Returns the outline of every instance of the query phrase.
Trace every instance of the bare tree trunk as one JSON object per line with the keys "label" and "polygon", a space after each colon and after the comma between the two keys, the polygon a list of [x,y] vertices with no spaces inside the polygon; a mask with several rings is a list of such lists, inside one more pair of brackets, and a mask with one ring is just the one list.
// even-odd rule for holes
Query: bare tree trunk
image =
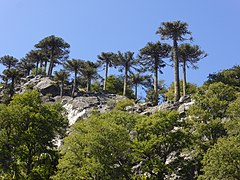
{"label": "bare tree trunk", "polygon": [[183,60],[183,70],[182,68],[183,72],[183,96],[186,96],[186,82],[187,84],[186,79],[186,60]]}
{"label": "bare tree trunk", "polygon": [[180,90],[179,75],[179,67],[178,52],[178,48],[177,41],[175,38],[173,41],[173,51],[174,67],[174,92],[175,97],[174,99],[176,103],[180,98]]}
{"label": "bare tree trunk", "polygon": [[106,62],[105,73],[104,85],[103,90],[106,90],[107,79],[108,75],[108,68],[109,64],[110,63]]}
{"label": "bare tree trunk", "polygon": [[74,78],[73,89],[72,87],[72,92],[71,96],[74,97],[75,90],[76,86],[77,72],[75,72]]}
{"label": "bare tree trunk", "polygon": [[65,83],[61,82],[60,87],[60,95],[61,99],[63,95],[63,84]]}
{"label": "bare tree trunk", "polygon": [[126,96],[127,84],[128,68],[126,67],[125,66],[124,80],[123,94],[123,96]]}
{"label": "bare tree trunk", "polygon": [[157,105],[158,103],[158,68],[157,63],[155,63],[154,76],[154,105]]}
{"label": "bare tree trunk", "polygon": [[47,61],[46,59],[44,66],[44,73],[47,74]]}
{"label": "bare tree trunk", "polygon": [[39,61],[36,62],[36,67],[35,72],[36,70],[35,75],[38,75],[38,71]]}
{"label": "bare tree trunk", "polygon": [[135,97],[136,101],[138,97],[137,95],[138,91],[137,92],[138,84],[136,82],[135,87]]}
{"label": "bare tree trunk", "polygon": [[91,79],[88,79],[87,84],[87,92],[90,92],[91,90]]}
{"label": "bare tree trunk", "polygon": [[51,50],[50,61],[48,71],[48,76],[50,77],[52,74],[53,65],[54,61],[53,50]]}

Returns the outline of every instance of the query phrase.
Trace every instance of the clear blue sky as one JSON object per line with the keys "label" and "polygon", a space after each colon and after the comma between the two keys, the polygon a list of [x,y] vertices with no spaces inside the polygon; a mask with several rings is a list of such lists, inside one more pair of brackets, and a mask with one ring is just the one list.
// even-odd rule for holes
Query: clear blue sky
{"label": "clear blue sky", "polygon": [[[155,42],[160,38],[155,33],[161,22],[179,20],[187,22],[190,30],[194,39],[193,43],[198,45],[210,55],[200,62],[198,70],[188,70],[188,81],[201,85],[207,78],[208,74],[240,64],[240,57],[238,53],[240,52],[240,0],[127,0],[0,0],[0,57],[8,54],[20,59],[27,53],[34,48],[35,44],[45,37],[51,35],[55,35],[62,38],[71,45],[70,54],[70,58],[76,58],[95,61],[98,54],[107,51],[132,51],[136,53],[150,41]],[[173,81],[173,71],[170,67],[163,70],[164,74],[159,77],[165,80],[168,85]]]}

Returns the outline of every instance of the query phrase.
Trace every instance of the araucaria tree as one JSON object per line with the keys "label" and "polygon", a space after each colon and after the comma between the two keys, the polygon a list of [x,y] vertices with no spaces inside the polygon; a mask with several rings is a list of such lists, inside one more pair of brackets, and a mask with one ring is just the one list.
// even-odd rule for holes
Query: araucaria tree
{"label": "araucaria tree", "polygon": [[15,58],[12,56],[6,55],[0,58],[0,63],[6,67],[8,69],[9,69],[16,66],[18,61],[19,60]]}
{"label": "araucaria tree", "polygon": [[108,68],[112,66],[113,56],[114,54],[111,52],[102,52],[101,55],[96,56],[98,57],[98,61],[102,66],[104,63],[105,69],[105,74],[104,83],[103,90],[106,90],[107,81],[108,73]]}
{"label": "araucaria tree", "polygon": [[187,95],[186,94],[186,82],[187,84],[186,77],[186,67],[190,67],[190,66],[195,69],[197,69],[198,68],[196,64],[198,61],[207,56],[207,55],[204,51],[200,50],[200,47],[196,45],[192,45],[187,43],[186,44],[182,44],[180,45],[178,50],[179,52],[179,61],[182,65],[183,79],[183,96]]}
{"label": "araucaria tree", "polygon": [[[45,64],[44,68],[46,72],[46,67],[48,59],[47,55],[42,51],[40,50],[31,50],[26,56],[26,60],[27,58],[30,62],[35,63],[36,63],[35,66],[35,74],[36,76],[39,72],[39,65],[40,63],[40,68],[43,68],[42,67],[44,62]],[[41,69],[41,73],[42,71],[42,69]],[[45,71],[44,73],[46,73]]]}
{"label": "araucaria tree", "polygon": [[95,79],[100,76],[98,75],[97,71],[98,65],[97,63],[94,63],[90,61],[85,61],[84,63],[83,61],[82,68],[81,66],[80,71],[83,76],[87,81],[87,92],[90,92],[91,90],[91,80],[94,79]]}
{"label": "araucaria tree", "polygon": [[68,57],[70,45],[67,43],[61,38],[52,35],[50,36],[49,36],[40,41],[39,43],[35,45],[35,47],[41,50],[48,56],[50,62],[48,70],[48,76],[51,76],[52,74],[53,68],[55,64],[58,64],[64,62]]}
{"label": "araucaria tree", "polygon": [[127,87],[128,79],[128,74],[130,71],[131,66],[133,68],[135,64],[136,66],[137,61],[134,58],[134,52],[130,52],[130,51],[123,53],[122,54],[119,50],[118,53],[115,55],[114,62],[116,65],[117,66],[121,68],[119,69],[121,72],[124,71],[124,83],[123,92],[123,96],[126,96]]}
{"label": "araucaria tree", "polygon": [[72,91],[71,96],[74,97],[75,90],[76,88],[77,74],[78,74],[80,69],[83,67],[84,62],[83,60],[79,60],[73,59],[71,60],[67,60],[64,64],[64,68],[69,71],[74,73],[74,81]]}
{"label": "araucaria tree", "polygon": [[58,81],[60,88],[60,96],[62,99],[64,88],[64,83],[68,80],[69,74],[68,72],[64,70],[59,70],[61,71],[55,71],[54,73],[56,82],[57,81]]}
{"label": "araucaria tree", "polygon": [[[165,40],[172,39],[173,41],[173,51],[174,69],[174,81],[175,97],[175,101],[178,101],[180,97],[180,91],[179,72],[179,65],[178,46],[178,42],[180,42],[188,39],[184,37],[187,35],[190,35],[191,33],[188,29],[188,24],[184,22],[178,21],[174,21],[172,22],[163,22],[157,31],[156,34],[160,34],[161,35],[161,39]],[[188,38],[191,39],[191,38],[192,37]]]}
{"label": "araucaria tree", "polygon": [[156,43],[149,42],[145,47],[140,50],[140,61],[143,66],[144,69],[150,71],[154,73],[154,84],[155,100],[154,104],[157,105],[158,103],[158,72],[162,73],[161,68],[165,67],[165,64],[163,60],[162,59],[169,57],[169,54],[171,50],[171,46],[167,44],[163,43],[162,45],[159,41]]}

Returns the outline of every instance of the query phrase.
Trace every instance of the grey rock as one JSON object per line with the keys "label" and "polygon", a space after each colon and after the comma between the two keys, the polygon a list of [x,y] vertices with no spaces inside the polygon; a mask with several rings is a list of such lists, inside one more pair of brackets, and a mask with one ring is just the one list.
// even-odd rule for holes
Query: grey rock
{"label": "grey rock", "polygon": [[51,94],[53,95],[51,96],[55,96],[59,95],[59,88],[57,84],[48,77],[41,78],[41,81],[36,84],[35,88],[37,88],[42,95]]}

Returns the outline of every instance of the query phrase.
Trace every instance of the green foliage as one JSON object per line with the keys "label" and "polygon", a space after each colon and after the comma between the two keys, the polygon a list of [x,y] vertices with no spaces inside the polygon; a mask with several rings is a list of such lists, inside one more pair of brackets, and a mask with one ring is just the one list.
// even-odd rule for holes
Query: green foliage
{"label": "green foliage", "polygon": [[208,151],[204,157],[203,162],[203,172],[204,174],[197,179],[208,180],[222,179],[231,180],[235,180],[240,179],[240,155],[239,157],[240,151],[240,138],[238,135],[237,137],[233,136],[232,137],[228,137],[219,139],[217,143],[210,149]]}
{"label": "green foliage", "polygon": [[207,80],[206,84],[210,84],[216,82],[221,82],[223,83],[234,87],[237,88],[238,91],[240,87],[240,66],[235,66],[232,68],[221,71],[217,73],[211,74],[208,77],[208,82]]}
{"label": "green foliage", "polygon": [[[197,91],[197,85],[196,85],[192,83],[187,83],[186,91],[186,95],[191,95],[196,93]],[[174,83],[172,83],[165,94],[165,95],[168,101],[169,100],[174,100]],[[182,79],[180,82],[180,93],[181,91],[180,95],[183,96],[183,92]]]}
{"label": "green foliage", "polygon": [[180,157],[180,152],[190,143],[188,134],[181,128],[176,128],[182,124],[178,121],[179,113],[166,111],[157,113],[148,117],[135,114],[131,114],[121,111],[111,111],[111,112],[99,115],[94,115],[84,121],[80,121],[73,125],[70,135],[64,139],[64,144],[61,150],[63,156],[59,162],[57,174],[52,179],[64,179],[68,178],[73,179],[143,179],[149,177],[152,179],[162,179],[167,175],[171,175],[176,172],[180,177],[184,174],[178,170],[183,170],[182,162],[184,159]]}
{"label": "green foliage", "polygon": [[131,172],[131,154],[129,130],[134,126],[138,116],[129,114],[125,112],[120,112],[115,111],[97,116],[93,116],[86,120],[77,122],[72,128],[72,133],[68,137],[64,139],[64,144],[62,148],[63,157],[59,160],[58,171],[56,175],[53,179],[125,179],[129,179]]}
{"label": "green foliage", "polygon": [[228,119],[225,123],[225,127],[227,130],[228,135],[240,135],[240,95],[238,95],[238,98],[234,101],[230,103],[228,108],[227,111],[227,115]]}
{"label": "green foliage", "polygon": [[59,104],[45,105],[41,104],[40,94],[36,91],[30,91],[20,95],[15,95],[9,105],[3,106],[0,111],[0,159],[1,157],[0,166],[0,176],[12,177],[9,179],[48,179],[54,172],[58,157],[56,149],[52,139],[65,135],[65,131],[68,123],[61,113],[63,109]]}
{"label": "green foliage", "polygon": [[62,38],[61,38],[53,35],[46,37],[36,44],[35,47],[39,49],[42,52],[44,52],[44,55],[48,57],[50,62],[48,71],[48,75],[51,76],[52,74],[53,68],[55,64],[57,64],[65,62],[68,57],[70,45],[63,40]]}
{"label": "green foliage", "polygon": [[127,111],[124,109],[128,106],[133,106],[134,104],[134,100],[132,99],[125,98],[127,99],[124,99],[120,101],[118,101],[114,109],[114,110],[125,111]]}
{"label": "green foliage", "polygon": [[[115,94],[122,95],[123,89],[123,82],[122,77],[117,77],[113,75],[110,75],[108,78],[108,82],[106,86],[107,91]],[[134,99],[134,95],[132,90],[130,90],[132,89],[128,87],[126,93],[127,97],[131,99]]]}
{"label": "green foliage", "polygon": [[193,136],[194,136],[195,142],[193,146],[188,148],[195,153],[192,157],[195,165],[193,167],[197,176],[202,173],[200,171],[202,167],[201,161],[204,155],[207,151],[210,148],[216,143],[218,139],[227,135],[227,133],[224,122],[223,120],[227,118],[227,112],[230,105],[232,101],[234,101],[237,97],[237,92],[231,87],[222,83],[214,83],[207,86],[200,87],[198,92],[194,96],[195,102],[193,106],[189,109],[188,113],[189,117],[186,120],[188,127],[188,131],[192,132]]}
{"label": "green foliage", "polygon": [[165,175],[170,175],[173,173],[178,173],[178,170],[182,168],[179,161],[180,157],[180,153],[190,142],[187,133],[183,131],[180,127],[179,116],[177,112],[171,111],[160,111],[146,118],[140,119],[140,122],[136,126],[137,136],[134,141],[134,147],[135,153],[134,160],[138,162],[138,163],[143,162],[141,167],[139,171],[143,174],[150,174],[152,179],[164,179]]}
{"label": "green foliage", "polygon": [[6,55],[0,58],[0,63],[4,65],[7,69],[9,69],[16,66],[18,61],[18,59],[17,59],[12,56]]}

